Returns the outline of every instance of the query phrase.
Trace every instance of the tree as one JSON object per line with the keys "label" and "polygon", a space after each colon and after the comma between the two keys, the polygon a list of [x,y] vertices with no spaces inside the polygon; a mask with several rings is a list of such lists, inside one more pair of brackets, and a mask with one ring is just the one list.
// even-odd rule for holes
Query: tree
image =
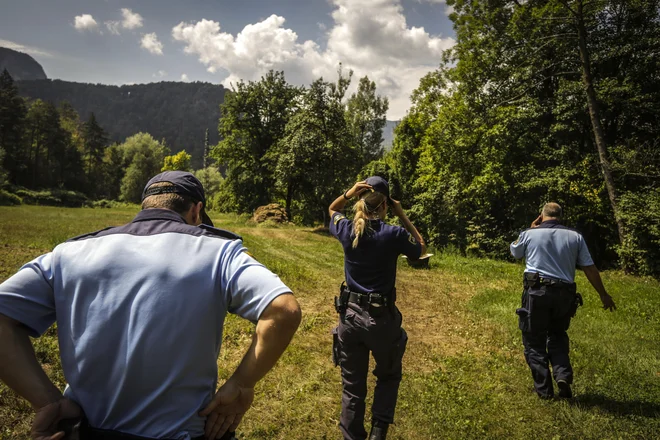
{"label": "tree", "polygon": [[82,136],[83,138],[83,148],[87,174],[87,179],[94,192],[98,185],[97,182],[100,178],[99,171],[104,155],[104,150],[108,142],[108,137],[106,133],[97,121],[94,113],[91,112],[88,120],[83,126]]}
{"label": "tree", "polygon": [[195,171],[194,174],[202,184],[205,190],[206,200],[207,198],[206,208],[212,210],[218,210],[223,207],[224,201],[221,197],[224,195],[221,192],[223,188],[223,177],[217,168],[213,167],[208,167],[206,168]]}
{"label": "tree", "polygon": [[191,155],[182,150],[178,153],[174,155],[164,157],[164,164],[161,171],[173,171],[177,170],[184,171],[191,171]]}
{"label": "tree", "polygon": [[146,133],[139,133],[135,135],[127,138],[125,142],[117,147],[121,151],[123,158],[123,162],[126,166],[126,171],[121,181],[120,193],[121,199],[133,203],[139,203],[144,186],[148,181],[152,177],[160,172],[164,159],[168,152],[165,146],[158,142],[150,135]]}
{"label": "tree", "polygon": [[347,127],[343,100],[351,79],[352,71],[345,77],[340,66],[337,83],[328,83],[321,78],[313,82],[301,97],[299,109],[287,124],[284,136],[267,158],[276,162],[276,185],[285,196],[287,215],[292,218],[292,207],[295,201],[300,205],[299,213],[303,221],[309,223],[321,219],[327,225],[327,207],[337,194],[353,180],[357,174],[360,157],[355,147],[350,141],[350,134]]}
{"label": "tree", "polygon": [[25,171],[27,166],[23,140],[24,124],[27,111],[24,101],[18,94],[18,90],[11,76],[5,68],[0,76],[0,149],[3,149],[5,153],[4,159],[0,165],[4,166],[8,173],[8,178],[12,183],[17,183],[17,181]]}
{"label": "tree", "polygon": [[25,138],[27,142],[27,165],[30,172],[26,179],[20,182],[32,188],[48,188],[63,183],[62,168],[59,164],[63,159],[68,145],[67,133],[60,125],[60,117],[56,107],[52,103],[36,100],[29,108],[26,119],[26,133]]}
{"label": "tree", "polygon": [[388,99],[376,95],[376,84],[366,76],[360,79],[357,92],[350,97],[347,103],[346,119],[351,138],[361,157],[358,168],[360,168],[368,163],[381,157],[383,153],[383,129],[386,124],[386,115],[389,104]]}
{"label": "tree", "polygon": [[239,82],[236,87],[226,98],[221,107],[221,118],[219,124],[219,130],[222,140],[213,150],[212,155],[219,163],[227,166],[226,183],[234,195],[238,209],[243,212],[249,212],[259,206],[271,202],[275,197],[273,190],[275,181],[273,175],[274,164],[267,160],[269,150],[282,138],[287,123],[296,106],[296,99],[301,91],[286,82],[283,72],[270,72],[256,82]]}
{"label": "tree", "polygon": [[[436,245],[453,245],[465,251],[505,257],[508,241],[535,215],[543,202],[554,200],[566,206],[567,222],[584,233],[597,262],[611,264],[626,245],[631,252],[632,241],[645,247],[654,240],[642,240],[637,232],[621,246],[621,225],[629,235],[643,222],[632,221],[626,212],[617,213],[616,198],[626,199],[626,206],[637,210],[639,194],[656,194],[648,188],[658,187],[658,164],[649,153],[660,131],[660,94],[657,85],[660,59],[657,55],[660,31],[658,0],[593,0],[530,0],[526,1],[449,0],[455,11],[452,15],[458,43],[444,55],[440,69],[424,78],[413,96],[413,106],[398,128],[392,154],[396,156],[394,171],[405,193],[414,201],[412,212]],[[609,167],[612,186],[601,172]],[[602,143],[593,130],[601,125]]]}

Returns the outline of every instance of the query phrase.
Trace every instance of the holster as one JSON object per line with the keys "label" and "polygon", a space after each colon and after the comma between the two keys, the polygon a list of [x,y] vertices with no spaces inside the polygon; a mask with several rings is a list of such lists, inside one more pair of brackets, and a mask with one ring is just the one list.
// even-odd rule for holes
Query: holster
{"label": "holster", "polygon": [[346,282],[341,283],[339,296],[334,296],[334,303],[335,309],[337,313],[341,314],[345,313],[347,308],[350,292],[345,283]]}
{"label": "holster", "polygon": [[523,286],[526,288],[534,288],[540,286],[540,275],[537,273],[528,272],[524,272],[523,277]]}
{"label": "holster", "polygon": [[577,310],[580,306],[583,306],[583,298],[581,294],[576,292],[575,295],[573,303],[571,309],[571,317],[575,317]]}

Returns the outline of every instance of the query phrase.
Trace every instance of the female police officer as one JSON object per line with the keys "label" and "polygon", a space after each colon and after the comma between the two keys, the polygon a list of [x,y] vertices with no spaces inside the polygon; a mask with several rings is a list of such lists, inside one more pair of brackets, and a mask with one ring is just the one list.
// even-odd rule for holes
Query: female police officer
{"label": "female police officer", "polygon": [[[376,363],[374,374],[377,379],[372,408],[372,427],[369,440],[385,439],[389,425],[393,420],[402,369],[402,359],[408,337],[401,327],[402,316],[395,305],[395,284],[397,259],[400,253],[417,260],[425,251],[425,245],[419,233],[404,213],[399,202],[390,199],[388,182],[380,177],[371,177],[363,182],[358,182],[330,205],[329,210],[331,218],[330,231],[342,244],[344,250],[346,283],[342,285],[340,297],[335,301],[340,317],[339,326],[333,330],[334,339],[333,348],[335,362],[341,367],[343,387],[340,429],[345,439],[356,440],[365,439],[364,418],[369,356],[371,350]],[[360,196],[354,207],[354,221],[349,221],[341,212],[348,200],[355,196]],[[386,224],[384,220],[390,201],[393,212],[402,222],[405,228]]]}

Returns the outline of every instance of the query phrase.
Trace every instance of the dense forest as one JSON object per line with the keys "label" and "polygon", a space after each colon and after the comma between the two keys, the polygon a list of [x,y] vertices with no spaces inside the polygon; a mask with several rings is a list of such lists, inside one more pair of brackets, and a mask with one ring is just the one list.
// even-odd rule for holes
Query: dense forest
{"label": "dense forest", "polygon": [[110,141],[119,142],[138,132],[147,132],[152,134],[174,151],[179,151],[184,149],[192,155],[194,166],[201,168],[206,129],[209,129],[209,141],[217,144],[218,138],[216,127],[220,115],[219,106],[224,100],[226,90],[220,85],[198,82],[185,83],[179,82],[163,82],[147,84],[116,86],[78,83],[57,80],[16,81],[20,95],[33,99],[39,99],[58,105],[67,101],[84,120],[93,112],[99,123],[107,132]]}
{"label": "dense forest", "polygon": [[[327,223],[327,205],[356,180],[376,173],[390,180],[393,196],[401,201],[430,244],[468,254],[508,259],[508,244],[535,219],[543,203],[554,200],[564,206],[565,222],[583,233],[598,265],[660,277],[660,86],[660,0],[448,0],[458,43],[444,54],[437,69],[423,78],[412,96],[412,108],[396,128],[392,150],[385,152],[382,146],[388,104],[368,77],[358,79],[356,92],[348,96],[353,73],[339,67],[336,79],[320,78],[304,88],[287,83],[283,72],[270,72],[258,81],[239,82],[219,107],[218,143],[209,135],[208,149],[187,147],[194,160],[185,152],[167,157],[174,145],[164,145],[143,132],[112,146],[102,118],[83,115],[83,124],[72,106],[46,94],[47,101],[24,102],[7,73],[0,82],[0,148],[7,185],[77,189],[90,196],[135,201],[148,174],[163,169],[204,168],[195,172],[208,188],[210,208],[249,214],[258,206],[277,201],[285,206],[289,218],[299,224]],[[149,96],[148,88],[89,86],[98,88],[86,95],[116,100],[118,109],[131,100],[135,90]],[[218,123],[216,108],[203,111]],[[171,106],[186,97],[173,94]],[[68,83],[52,82],[65,90]],[[20,82],[21,88],[38,82]],[[159,112],[156,105],[144,111]]]}
{"label": "dense forest", "polygon": [[[306,222],[324,219],[324,207],[356,179],[378,173],[391,181],[394,196],[401,199],[430,243],[440,248],[450,247],[464,253],[508,259],[508,244],[536,217],[543,203],[554,200],[564,206],[567,224],[583,232],[599,265],[618,266],[632,272],[660,275],[660,87],[660,8],[658,0],[449,0],[458,44],[445,53],[438,69],[424,77],[412,97],[412,108],[397,128],[393,148],[383,156],[359,154],[370,141],[363,128],[355,129],[351,99],[344,100],[345,78],[340,75],[337,84],[318,82],[301,92],[255,84],[226,101],[220,127],[224,140],[212,151],[218,161],[228,166],[224,209],[246,212],[269,200],[281,200],[295,220]],[[364,122],[377,106],[361,83]],[[279,107],[259,106],[256,102],[277,102]],[[231,114],[252,115],[242,119]],[[257,110],[267,108],[266,117]]]}

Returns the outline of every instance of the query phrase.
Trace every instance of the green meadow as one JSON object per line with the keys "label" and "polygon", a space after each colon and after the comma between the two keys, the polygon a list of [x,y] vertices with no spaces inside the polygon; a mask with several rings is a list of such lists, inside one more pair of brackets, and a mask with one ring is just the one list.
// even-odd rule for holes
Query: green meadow
{"label": "green meadow", "polygon": [[[540,401],[534,393],[514,312],[520,300],[522,264],[439,253],[432,257],[430,270],[412,269],[401,259],[397,281],[398,301],[409,336],[395,425],[391,429],[390,439],[660,439],[660,283],[656,280],[629,276],[617,271],[603,272],[604,284],[617,303],[618,310],[613,313],[602,311],[598,297],[580,272],[577,282],[585,301],[569,331],[575,376],[573,401]],[[244,216],[217,214],[211,216],[218,226],[241,234],[252,255],[280,276],[295,293],[303,309],[303,321],[291,345],[273,371],[258,385],[255,402],[239,430],[239,439],[340,439],[338,428],[341,388],[339,371],[331,362],[331,330],[337,318],[331,302],[343,277],[343,257],[340,245],[323,230],[290,226],[267,227],[250,224]],[[72,236],[129,221],[138,209],[74,209],[28,206],[0,207],[0,282],[10,276],[23,264]],[[27,439],[32,415],[31,407],[0,383],[0,439]],[[250,323],[230,315],[217,368],[221,378],[228,378],[248,346],[253,328]],[[65,384],[59,360],[56,329],[52,328],[41,338],[34,340],[37,356],[54,382],[63,389]]]}

